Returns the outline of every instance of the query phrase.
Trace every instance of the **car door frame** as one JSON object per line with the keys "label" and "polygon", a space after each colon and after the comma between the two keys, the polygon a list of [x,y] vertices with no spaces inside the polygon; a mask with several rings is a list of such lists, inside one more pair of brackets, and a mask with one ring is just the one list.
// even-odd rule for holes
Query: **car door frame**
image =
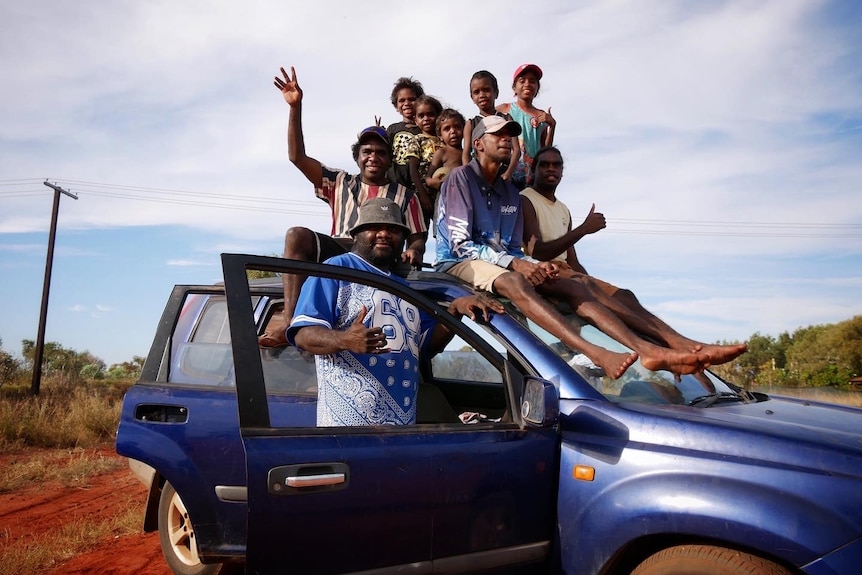
{"label": "car door frame", "polygon": [[[267,535],[271,529],[284,535],[285,525],[258,526],[257,521],[281,522],[277,515],[267,515],[279,502],[270,498],[285,494],[283,486],[292,472],[296,481],[297,465],[276,465],[276,442],[284,457],[302,452],[315,476],[333,479],[334,486],[316,485],[303,493],[316,495],[344,488],[363,478],[345,465],[352,453],[369,453],[367,445],[385,440],[388,451],[401,457],[400,472],[412,472],[417,484],[414,494],[400,494],[410,510],[414,538],[400,542],[420,556],[398,556],[423,573],[445,567],[448,572],[471,571],[482,565],[493,567],[543,561],[548,557],[553,535],[553,520],[556,486],[556,456],[559,446],[556,429],[539,429],[526,426],[519,409],[524,379],[509,361],[434,301],[415,290],[380,275],[330,265],[261,256],[222,254],[226,294],[233,349],[240,428],[245,448],[249,499],[247,564],[253,573],[283,567],[284,551],[271,548],[277,543]],[[246,271],[251,269],[282,273],[296,273],[364,283],[413,302],[463,338],[504,374],[504,388],[511,425],[483,424],[446,430],[409,426],[402,428],[311,428],[272,428],[258,349],[257,334]],[[453,488],[456,492],[463,485],[445,474],[448,469],[465,468],[465,454],[447,451],[454,440],[461,451],[473,449],[484,465],[466,463],[477,474],[473,488],[497,489],[499,498],[489,497],[487,516],[476,520],[470,528],[481,531],[477,539],[489,548],[457,546],[434,530],[434,522],[448,512],[450,519],[468,516],[463,502],[450,501]],[[526,525],[506,525],[527,540],[512,539],[512,545],[494,547],[482,529],[491,530],[501,514],[529,518]],[[372,549],[357,550],[356,569],[385,573],[402,570],[405,563],[369,564]],[[318,562],[327,558],[318,556],[315,568],[318,572],[348,572],[355,565],[342,562],[331,566]],[[530,462],[523,468],[499,454],[508,447]],[[337,516],[339,508],[329,506],[325,512],[335,514],[329,524],[333,529],[347,529]],[[293,566],[312,565],[311,560],[295,550],[291,553]],[[407,445],[424,444],[427,456],[406,451]],[[511,485],[489,480],[487,476],[506,477]],[[303,506],[307,500],[293,498],[294,506]],[[352,464],[360,469],[365,462],[353,459]],[[370,510],[373,501],[361,502]],[[381,498],[395,495],[381,492]]]}

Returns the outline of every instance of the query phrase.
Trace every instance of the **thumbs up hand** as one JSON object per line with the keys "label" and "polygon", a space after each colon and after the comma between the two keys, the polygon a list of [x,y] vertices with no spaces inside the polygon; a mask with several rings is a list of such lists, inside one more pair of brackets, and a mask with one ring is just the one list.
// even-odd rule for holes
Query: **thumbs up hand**
{"label": "thumbs up hand", "polygon": [[580,226],[585,235],[594,233],[606,227],[606,220],[603,214],[595,211],[595,204],[593,203],[590,210],[581,226]]}

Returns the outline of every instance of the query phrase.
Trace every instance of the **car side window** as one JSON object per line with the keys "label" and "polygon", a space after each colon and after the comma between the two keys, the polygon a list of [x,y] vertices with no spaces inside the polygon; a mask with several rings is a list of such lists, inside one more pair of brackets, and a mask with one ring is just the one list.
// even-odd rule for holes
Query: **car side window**
{"label": "car side window", "polygon": [[210,298],[206,305],[199,322],[190,339],[193,342],[223,344],[230,344],[230,334],[227,313],[226,301],[222,298]]}
{"label": "car side window", "polygon": [[[455,336],[440,353],[432,358],[431,363],[434,380],[455,380],[502,384],[503,378],[499,370],[460,337]],[[465,316],[461,321],[473,331],[482,335],[485,331]]]}
{"label": "car side window", "polygon": [[[316,395],[318,384],[314,356],[308,353],[302,352],[291,346],[272,348],[260,347],[261,360],[266,388],[268,392],[291,393]],[[259,334],[265,333],[271,324],[278,325],[283,325],[280,315],[283,310],[283,303],[275,302],[266,309],[263,314],[264,318]]]}
{"label": "car side window", "polygon": [[[190,322],[199,314],[187,338],[183,335],[189,328],[180,324],[174,336],[175,342],[173,362],[168,381],[174,383],[235,387],[235,376],[226,301],[223,296],[207,296],[201,310],[200,295],[193,295],[186,300],[182,314],[188,316]],[[292,347],[270,349],[261,348],[261,357],[267,392],[279,393],[317,394],[317,379],[313,356],[302,354]],[[254,295],[252,303],[254,308],[261,299]],[[265,316],[271,319],[274,312],[270,311]],[[273,306],[271,310],[281,310]]]}
{"label": "car side window", "polygon": [[[206,299],[198,321],[193,327],[187,342],[180,332],[174,334],[175,348],[172,368],[169,377],[169,382],[176,383],[225,386],[235,385],[233,374],[233,363],[226,303],[223,297],[214,296]],[[188,314],[195,313],[198,300],[193,296],[186,300],[183,313]]]}
{"label": "car side window", "polygon": [[[465,340],[456,335],[441,352],[431,359],[430,377],[425,385],[434,387],[444,396],[448,404],[457,415],[456,421],[464,423],[493,422],[502,420],[507,408],[503,382],[504,378],[502,372]],[[495,340],[487,330],[465,316],[461,320],[464,326],[492,345],[498,351],[505,355],[505,348]],[[418,423],[435,423],[437,414],[418,419]],[[420,415],[422,415],[422,392],[419,400]]]}

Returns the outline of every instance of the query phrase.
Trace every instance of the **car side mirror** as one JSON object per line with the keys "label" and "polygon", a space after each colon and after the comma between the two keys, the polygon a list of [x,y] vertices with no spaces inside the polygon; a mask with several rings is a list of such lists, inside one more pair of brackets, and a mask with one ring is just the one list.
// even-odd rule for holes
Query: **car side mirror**
{"label": "car side mirror", "polygon": [[525,423],[537,427],[546,427],[556,425],[559,419],[559,401],[557,389],[552,382],[534,377],[525,377],[523,398],[521,404],[521,416]]}

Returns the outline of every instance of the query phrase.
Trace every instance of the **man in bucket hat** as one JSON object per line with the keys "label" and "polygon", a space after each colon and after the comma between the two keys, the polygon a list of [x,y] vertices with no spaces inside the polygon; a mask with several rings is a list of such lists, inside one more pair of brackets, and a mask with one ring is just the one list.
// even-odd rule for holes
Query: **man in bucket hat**
{"label": "man in bucket hat", "polygon": [[[391,163],[390,143],[386,130],[378,126],[370,126],[361,131],[352,147],[353,157],[359,169],[359,175],[351,175],[342,170],[327,167],[306,154],[301,116],[303,93],[296,78],[295,70],[292,66],[290,75],[281,67],[282,77],[275,76],[274,83],[289,106],[288,137],[288,154],[290,160],[314,186],[315,195],[329,205],[332,213],[332,225],[329,236],[303,227],[290,227],[285,236],[284,257],[308,261],[323,261],[348,250],[351,243],[349,231],[358,219],[358,208],[369,198],[384,197],[398,203],[409,231],[406,237],[407,247],[400,256],[404,263],[416,267],[420,266],[424,255],[427,230],[418,199],[413,191],[397,183],[389,181],[386,175]],[[283,331],[292,318],[303,277],[286,273],[283,277],[284,289],[284,303],[283,320],[275,319],[259,339],[260,346],[275,347],[288,344]]]}
{"label": "man in bucket hat", "polygon": [[[293,320],[287,333],[289,339],[298,349],[314,354],[318,373],[317,426],[395,425],[415,423],[420,355],[440,351],[453,336],[445,326],[436,323],[430,315],[393,294],[366,285],[310,276],[302,288]],[[354,240],[350,252],[330,258],[327,263],[387,276],[401,283],[406,281],[391,272],[409,229],[404,225],[400,206],[385,198],[373,198],[359,207],[358,220],[349,231]],[[465,296],[451,301],[448,311],[457,317],[466,315],[475,320],[480,313],[487,322],[489,312],[503,312],[499,303],[472,296]]]}

